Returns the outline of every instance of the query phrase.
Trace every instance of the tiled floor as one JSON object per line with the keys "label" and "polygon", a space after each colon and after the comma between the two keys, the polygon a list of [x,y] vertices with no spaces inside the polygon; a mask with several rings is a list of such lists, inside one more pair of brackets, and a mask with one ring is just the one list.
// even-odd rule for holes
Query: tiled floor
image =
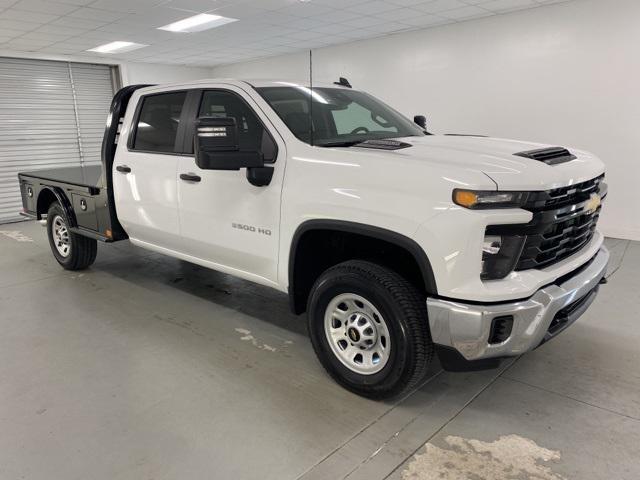
{"label": "tiled floor", "polygon": [[[464,374],[443,373],[435,363],[429,380],[413,394],[395,403],[372,402],[347,393],[330,380],[316,360],[307,337],[304,317],[290,315],[285,295],[237,279],[122,244],[100,247],[97,264],[83,273],[63,272],[52,259],[43,228],[32,222],[0,226],[0,479],[268,479],[450,478],[635,479],[640,478],[640,243],[608,239],[613,255],[610,281],[586,315],[559,338],[495,371]],[[15,235],[16,230],[33,242]]]}

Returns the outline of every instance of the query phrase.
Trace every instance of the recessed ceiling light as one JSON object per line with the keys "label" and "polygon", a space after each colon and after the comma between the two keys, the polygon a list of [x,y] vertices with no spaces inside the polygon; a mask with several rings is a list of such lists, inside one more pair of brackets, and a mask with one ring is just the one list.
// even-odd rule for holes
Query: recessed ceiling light
{"label": "recessed ceiling light", "polygon": [[185,32],[189,33],[193,32],[197,32],[221,26],[233,22],[237,21],[237,19],[229,18],[217,15],[207,14],[200,14],[157,28],[159,29],[174,32]]}
{"label": "recessed ceiling light", "polygon": [[114,41],[88,50],[86,51],[101,53],[121,53],[130,51],[134,50],[148,46],[149,45],[131,42],[123,41]]}

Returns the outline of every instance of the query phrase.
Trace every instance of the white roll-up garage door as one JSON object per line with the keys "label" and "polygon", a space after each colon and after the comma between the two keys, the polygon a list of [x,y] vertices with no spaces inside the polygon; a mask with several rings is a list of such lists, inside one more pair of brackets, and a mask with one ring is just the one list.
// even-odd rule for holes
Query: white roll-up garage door
{"label": "white roll-up garage door", "polygon": [[18,172],[99,162],[101,142],[109,107],[114,91],[114,66],[9,58],[0,57],[0,224],[20,219],[18,213],[22,207],[17,177]]}

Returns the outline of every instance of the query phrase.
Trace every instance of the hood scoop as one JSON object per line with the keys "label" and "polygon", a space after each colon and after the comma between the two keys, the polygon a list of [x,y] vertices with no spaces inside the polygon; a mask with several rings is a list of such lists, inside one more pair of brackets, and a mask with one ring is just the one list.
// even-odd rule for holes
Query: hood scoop
{"label": "hood scoop", "polygon": [[514,155],[535,160],[540,161],[549,165],[555,165],[568,162],[578,158],[565,148],[559,147],[548,148],[532,150],[516,153]]}

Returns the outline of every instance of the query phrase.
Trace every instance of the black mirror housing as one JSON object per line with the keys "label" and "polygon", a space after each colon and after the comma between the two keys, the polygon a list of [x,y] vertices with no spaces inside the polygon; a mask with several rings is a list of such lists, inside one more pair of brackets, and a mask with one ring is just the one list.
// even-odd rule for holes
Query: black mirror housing
{"label": "black mirror housing", "polygon": [[425,116],[421,115],[417,115],[415,116],[414,117],[414,123],[420,126],[423,130],[427,131],[427,120]]}
{"label": "black mirror housing", "polygon": [[227,117],[200,117],[196,122],[195,153],[195,160],[199,168],[207,170],[238,170],[242,168],[249,168],[264,167],[263,155],[258,151],[240,151],[238,130],[235,118]]}

